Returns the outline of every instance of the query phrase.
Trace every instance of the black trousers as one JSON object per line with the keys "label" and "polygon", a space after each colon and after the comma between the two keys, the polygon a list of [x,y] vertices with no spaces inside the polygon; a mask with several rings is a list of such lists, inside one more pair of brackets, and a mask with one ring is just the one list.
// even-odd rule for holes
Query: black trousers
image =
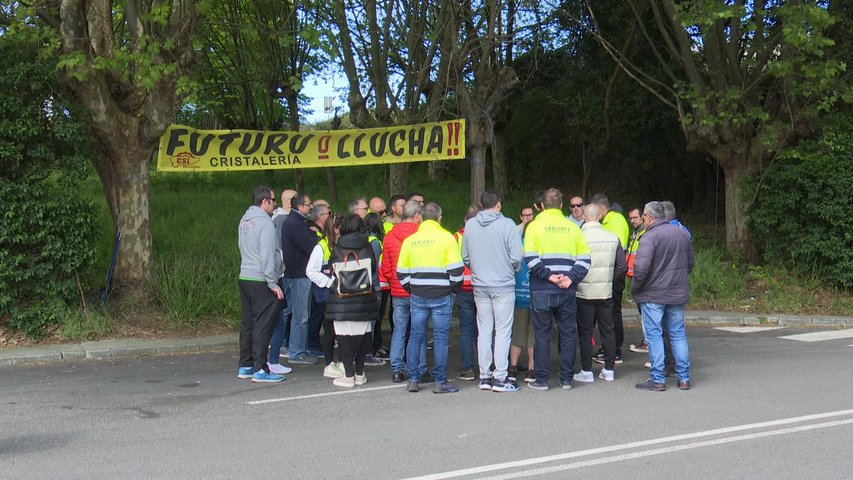
{"label": "black trousers", "polygon": [[598,325],[601,343],[605,353],[605,369],[614,370],[616,347],[612,312],[613,306],[612,299],[594,300],[589,300],[577,298],[577,320],[579,339],[581,363],[583,370],[591,371],[593,350],[592,341],[594,325]]}
{"label": "black trousers", "polygon": [[242,313],[239,337],[239,367],[253,367],[254,371],[263,370],[269,372],[267,364],[269,345],[275,322],[283,304],[268,287],[265,283],[254,281],[239,280],[239,285]]}
{"label": "black trousers", "polygon": [[624,329],[622,311],[622,301],[625,284],[624,276],[622,279],[614,280],[613,284],[612,299],[612,310],[613,326],[615,333],[615,353],[621,356],[621,352],[624,341]]}
{"label": "black trousers", "polygon": [[338,335],[339,351],[340,361],[343,363],[346,377],[351,377],[364,374],[365,356],[371,346],[371,341],[368,335]]}
{"label": "black trousers", "polygon": [[391,332],[393,332],[393,309],[390,302],[391,299],[389,290],[384,290],[381,292],[380,305],[378,312],[378,317],[373,327],[372,342],[373,351],[375,352],[383,347],[382,336],[382,325],[386,310],[388,311],[388,316],[391,327]]}

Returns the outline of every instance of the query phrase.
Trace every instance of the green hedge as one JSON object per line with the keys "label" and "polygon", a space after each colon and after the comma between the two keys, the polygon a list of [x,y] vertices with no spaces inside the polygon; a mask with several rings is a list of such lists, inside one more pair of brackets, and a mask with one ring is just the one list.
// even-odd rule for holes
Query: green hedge
{"label": "green hedge", "polygon": [[11,180],[0,177],[0,220],[0,318],[8,318],[10,327],[23,330],[33,337],[42,335],[46,326],[60,323],[68,310],[67,306],[80,298],[77,275],[85,272],[91,267],[94,257],[94,229],[91,206],[63,193],[65,189],[57,188],[54,183],[46,180]]}
{"label": "green hedge", "polygon": [[756,239],[764,244],[766,261],[779,262],[804,275],[813,275],[832,285],[844,288],[853,287],[853,113],[836,113],[828,121],[816,138],[804,141],[781,154],[781,159],[757,186],[753,185],[756,201],[750,211],[750,227]]}

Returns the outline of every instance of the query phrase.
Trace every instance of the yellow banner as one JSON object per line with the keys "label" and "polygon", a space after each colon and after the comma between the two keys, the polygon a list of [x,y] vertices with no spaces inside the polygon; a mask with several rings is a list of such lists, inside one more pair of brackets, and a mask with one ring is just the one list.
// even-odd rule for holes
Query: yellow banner
{"label": "yellow banner", "polygon": [[181,125],[172,125],[161,138],[158,150],[157,170],[161,171],[184,172],[229,171],[349,166],[457,159],[465,158],[465,121],[461,120],[384,128],[349,130],[288,132],[241,130],[200,130]]}

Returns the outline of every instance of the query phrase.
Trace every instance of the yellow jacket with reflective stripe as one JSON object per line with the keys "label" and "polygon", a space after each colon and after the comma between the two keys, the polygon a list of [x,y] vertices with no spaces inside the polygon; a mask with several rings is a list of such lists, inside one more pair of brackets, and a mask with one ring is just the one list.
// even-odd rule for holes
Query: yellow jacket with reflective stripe
{"label": "yellow jacket with reflective stripe", "polygon": [[631,235],[626,253],[626,260],[628,269],[627,274],[628,277],[633,277],[633,268],[640,239],[646,231],[645,225],[641,225],[641,228],[637,230]]}
{"label": "yellow jacket with reflective stripe", "polygon": [[401,247],[396,270],[401,286],[411,294],[428,298],[437,298],[459,292],[463,278],[463,264],[458,244],[452,234],[433,220],[425,220],[416,232],[404,240]]}
{"label": "yellow jacket with reflective stripe", "polygon": [[619,238],[622,248],[626,250],[630,234],[630,229],[624,216],[620,213],[613,211],[609,211],[600,222],[603,229],[614,234]]}
{"label": "yellow jacket with reflective stripe", "polygon": [[524,257],[529,269],[531,292],[561,292],[558,286],[548,280],[551,275],[567,275],[573,283],[569,290],[574,291],[577,285],[586,275],[591,265],[590,250],[580,228],[565,217],[558,208],[543,210],[527,227],[527,232],[524,239]]}

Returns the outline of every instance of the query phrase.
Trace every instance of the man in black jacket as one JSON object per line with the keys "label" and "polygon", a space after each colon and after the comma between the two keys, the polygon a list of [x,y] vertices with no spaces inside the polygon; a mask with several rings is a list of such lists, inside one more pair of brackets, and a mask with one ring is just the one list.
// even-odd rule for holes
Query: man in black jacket
{"label": "man in black jacket", "polygon": [[311,201],[307,194],[299,192],[291,200],[291,211],[285,220],[282,227],[281,240],[285,269],[284,278],[291,296],[287,299],[292,308],[291,325],[289,344],[289,363],[300,365],[316,364],[319,360],[317,356],[307,353],[308,326],[311,284],[306,275],[306,266],[311,253],[318,240],[317,234],[311,231],[306,223],[306,217],[312,206]]}

